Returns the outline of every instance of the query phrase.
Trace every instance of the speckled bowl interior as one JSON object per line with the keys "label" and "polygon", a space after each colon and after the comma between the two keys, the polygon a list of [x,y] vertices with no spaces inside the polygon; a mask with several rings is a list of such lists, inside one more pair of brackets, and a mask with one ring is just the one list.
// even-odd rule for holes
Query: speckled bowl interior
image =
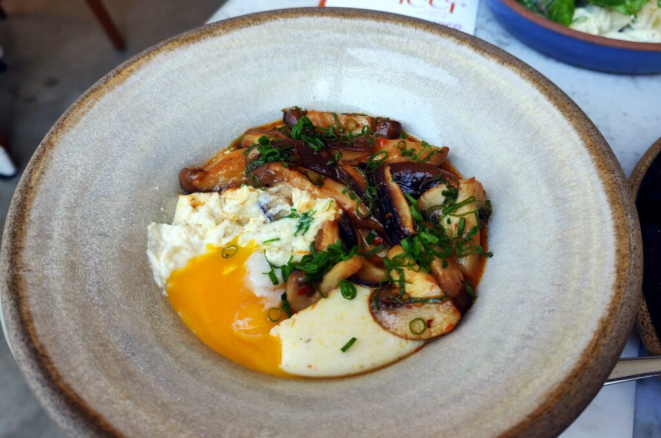
{"label": "speckled bowl interior", "polygon": [[[637,308],[640,283],[640,236],[623,175],[605,141],[581,111],[555,86],[520,61],[473,37],[413,19],[366,11],[292,10],[228,20],[184,34],[143,53],[109,74],[73,105],[43,141],[21,182],[11,208],[2,248],[2,299],[9,337],[18,362],[41,401],[66,430],[79,435],[154,436],[429,436],[554,435],[568,425],[595,395],[619,355]],[[148,223],[171,221],[179,188],[176,176],[181,167],[201,163],[247,128],[279,118],[279,109],[293,105],[333,111],[358,111],[397,118],[414,134],[434,144],[451,146],[451,161],[466,175],[480,178],[495,206],[489,241],[495,255],[487,264],[477,302],[456,330],[409,358],[387,368],[355,378],[314,381],[280,379],[245,370],[204,346],[183,324],[153,282],[145,253]]]}

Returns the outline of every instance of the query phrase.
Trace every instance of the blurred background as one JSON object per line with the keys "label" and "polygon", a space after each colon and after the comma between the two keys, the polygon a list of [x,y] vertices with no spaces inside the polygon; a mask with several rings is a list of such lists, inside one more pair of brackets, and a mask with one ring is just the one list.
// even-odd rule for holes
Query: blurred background
{"label": "blurred background", "polygon": [[[165,39],[203,24],[223,4],[225,0],[103,0],[103,2],[82,0],[0,0],[0,5],[6,16],[0,15],[0,103],[0,142],[8,151],[20,172],[24,169],[34,151],[54,123],[83,92],[109,71],[135,54]],[[46,415],[28,388],[12,357],[4,338],[0,335],[0,437],[58,437],[63,436],[57,427]],[[4,228],[5,216],[18,180],[18,176],[0,183],[0,226]],[[118,50],[96,14],[103,14],[98,5],[103,7],[125,43],[125,50]]]}

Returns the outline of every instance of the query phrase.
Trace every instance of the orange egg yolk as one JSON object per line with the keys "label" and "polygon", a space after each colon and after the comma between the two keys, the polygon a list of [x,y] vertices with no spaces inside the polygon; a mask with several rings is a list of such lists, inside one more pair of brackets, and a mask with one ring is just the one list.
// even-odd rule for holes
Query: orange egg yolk
{"label": "orange egg yolk", "polygon": [[[245,283],[246,269],[246,261],[256,248],[251,245],[242,248],[235,241],[224,248],[213,248],[205,254],[190,260],[185,267],[172,273],[168,281],[167,293],[172,306],[179,314],[186,325],[207,345],[224,356],[251,369],[277,376],[288,376],[279,367],[281,360],[281,344],[279,339],[269,334],[272,327],[286,316],[280,311],[265,309],[265,298],[257,297]],[[237,249],[234,253],[230,245],[235,245]]]}

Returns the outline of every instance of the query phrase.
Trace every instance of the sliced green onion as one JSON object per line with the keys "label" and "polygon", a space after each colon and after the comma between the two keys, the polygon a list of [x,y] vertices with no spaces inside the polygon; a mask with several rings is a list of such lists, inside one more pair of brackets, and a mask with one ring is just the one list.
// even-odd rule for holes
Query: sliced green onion
{"label": "sliced green onion", "polygon": [[319,293],[322,298],[328,298],[328,296],[321,291],[321,290],[316,283],[312,283],[314,289]]}
{"label": "sliced green onion", "polygon": [[417,318],[412,320],[409,324],[409,328],[412,334],[417,335],[419,335],[423,333],[427,330],[427,325],[423,318]]}
{"label": "sliced green onion", "polygon": [[466,289],[468,294],[473,298],[477,298],[477,296],[474,290],[468,281],[466,281],[465,284]]}
{"label": "sliced green onion", "polygon": [[389,157],[387,151],[380,151],[376,153],[371,155],[367,159],[366,165],[368,170],[371,171],[375,169]]}
{"label": "sliced green onion", "polygon": [[458,229],[458,236],[464,235],[463,234],[464,230],[466,221],[464,217],[462,217],[459,222]]}
{"label": "sliced green onion", "polygon": [[282,309],[277,307],[274,307],[270,308],[267,314],[268,319],[272,322],[276,322],[280,320],[282,316]]}
{"label": "sliced green onion", "polygon": [[281,239],[278,236],[277,238],[269,239],[263,242],[263,244],[266,244],[278,241]]}
{"label": "sliced green onion", "polygon": [[[360,218],[364,218],[368,217],[371,213],[371,209],[364,205],[359,198],[356,198],[355,203],[355,209],[356,213]],[[365,211],[361,212],[361,208],[365,208]],[[353,192],[350,193],[353,194]]]}
{"label": "sliced green onion", "polygon": [[379,245],[371,250],[367,253],[365,255],[366,258],[368,258],[379,252],[385,248],[386,247],[382,244]]}
{"label": "sliced green onion", "polygon": [[286,296],[286,292],[281,295],[281,304],[280,306],[285,313],[286,313],[288,317],[291,317],[293,314],[291,310],[291,308]]}
{"label": "sliced green onion", "polygon": [[341,280],[339,284],[340,286],[341,293],[344,298],[348,300],[353,300],[357,295],[357,290],[354,284],[346,280]]}
{"label": "sliced green onion", "polygon": [[375,230],[371,230],[367,236],[365,238],[366,243],[370,245],[373,243],[377,235],[374,231]]}
{"label": "sliced green onion", "polygon": [[235,245],[229,245],[231,246],[224,247],[221,252],[222,257],[225,258],[229,258],[233,256],[238,250],[238,247]]}
{"label": "sliced green onion", "polygon": [[320,188],[323,184],[322,179],[310,173],[310,171],[306,170],[304,174],[309,181],[314,185]]}
{"label": "sliced green onion", "polygon": [[357,340],[355,337],[352,337],[341,349],[341,350],[343,353],[349,350],[352,346]]}
{"label": "sliced green onion", "polygon": [[439,238],[429,233],[425,232],[420,232],[420,237],[421,237],[425,240],[430,243],[435,244],[439,243]]}
{"label": "sliced green onion", "polygon": [[279,282],[276,275],[274,270],[273,269],[267,273],[269,278],[274,286],[279,284]]}

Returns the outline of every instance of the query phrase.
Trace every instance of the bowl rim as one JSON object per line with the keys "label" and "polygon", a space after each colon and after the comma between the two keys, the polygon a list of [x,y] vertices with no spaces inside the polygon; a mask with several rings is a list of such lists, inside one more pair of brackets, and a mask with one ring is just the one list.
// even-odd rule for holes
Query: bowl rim
{"label": "bowl rim", "polygon": [[495,0],[500,1],[516,13],[521,16],[548,30],[589,43],[607,47],[621,49],[637,51],[657,52],[661,52],[661,43],[638,42],[614,39],[582,32],[554,22],[535,13],[519,3],[515,0]]}
{"label": "bowl rim", "polygon": [[468,34],[427,21],[384,12],[344,8],[294,8],[250,14],[205,25],[173,37],[143,51],[109,72],[73,103],[50,130],[35,152],[20,180],[9,209],[0,252],[0,295],[8,325],[8,335],[16,354],[16,359],[29,385],[52,418],[64,429],[72,433],[83,431],[92,435],[120,437],[124,435],[98,412],[63,379],[38,336],[27,303],[28,287],[24,277],[30,273],[22,271],[21,254],[26,236],[24,224],[29,221],[36,190],[48,164],[49,152],[57,145],[59,138],[80,120],[106,94],[121,84],[155,56],[210,38],[272,21],[316,17],[383,22],[430,33],[468,48],[510,70],[532,85],[559,111],[575,130],[591,157],[600,182],[612,209],[613,221],[622,224],[613,231],[617,255],[614,265],[613,297],[601,318],[590,342],[561,381],[544,396],[538,406],[531,406],[526,417],[502,432],[500,436],[553,436],[565,429],[583,410],[597,393],[617,361],[626,341],[638,309],[642,279],[642,245],[637,215],[622,168],[606,141],[591,121],[565,93],[545,77],[520,60],[499,48]]}

